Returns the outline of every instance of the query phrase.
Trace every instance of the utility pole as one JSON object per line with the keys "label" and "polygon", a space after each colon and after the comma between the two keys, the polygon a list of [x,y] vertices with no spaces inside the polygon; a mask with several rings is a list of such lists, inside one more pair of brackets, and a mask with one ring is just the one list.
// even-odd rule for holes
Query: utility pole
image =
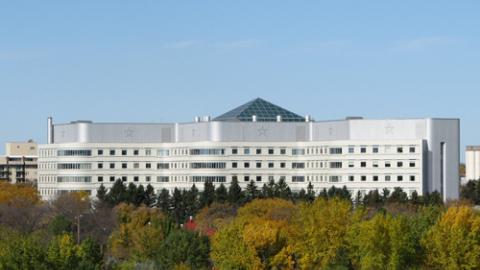
{"label": "utility pole", "polygon": [[79,246],[80,242],[80,217],[82,217],[82,215],[78,215],[77,217],[76,215],[77,223],[77,243]]}

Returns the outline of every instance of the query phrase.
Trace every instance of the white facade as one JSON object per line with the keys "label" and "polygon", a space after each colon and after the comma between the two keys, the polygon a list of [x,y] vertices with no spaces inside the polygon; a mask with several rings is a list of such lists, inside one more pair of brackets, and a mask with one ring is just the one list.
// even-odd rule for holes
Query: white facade
{"label": "white facade", "polygon": [[358,191],[365,193],[371,190],[400,187],[410,194],[416,190],[420,195],[438,190],[446,199],[457,199],[459,184],[459,119],[447,119],[366,120],[362,119],[349,119],[336,121],[314,122],[308,117],[302,122],[283,122],[280,116],[276,121],[255,121],[258,117],[252,117],[253,121],[236,121],[214,120],[169,124],[101,123],[83,121],[54,125],[49,121],[49,144],[39,146],[39,191],[44,199],[51,199],[63,192],[81,190],[90,191],[93,197],[101,184],[109,188],[117,178],[144,185],[151,184],[158,192],[162,187],[172,191],[175,187],[188,189],[194,184],[202,190],[204,180],[212,180],[215,184],[224,183],[228,185],[235,177],[243,188],[253,179],[260,188],[271,179],[277,181],[283,177],[293,191],[306,188],[310,181],[317,192],[325,188],[346,186],[354,194]]}
{"label": "white facade", "polygon": [[467,181],[472,180],[479,180],[480,178],[480,146],[467,146],[466,154],[465,158],[466,174],[465,180]]}

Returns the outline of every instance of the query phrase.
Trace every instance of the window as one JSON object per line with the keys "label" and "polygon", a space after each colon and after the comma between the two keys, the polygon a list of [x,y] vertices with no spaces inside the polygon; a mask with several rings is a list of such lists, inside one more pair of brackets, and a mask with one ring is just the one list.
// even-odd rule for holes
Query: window
{"label": "window", "polygon": [[122,156],[126,156],[127,154],[127,150],[122,150],[121,152]]}
{"label": "window", "polygon": [[281,168],[286,168],[286,163],[285,162],[281,162],[280,165]]}
{"label": "window", "polygon": [[261,162],[257,162],[256,164],[256,168],[261,168],[262,167],[262,163]]}
{"label": "window", "polygon": [[98,169],[103,169],[103,163],[98,163],[97,165]]}
{"label": "window", "polygon": [[232,155],[237,155],[238,153],[238,149],[236,148],[232,148]]}
{"label": "window", "polygon": [[275,154],[274,153],[274,149],[273,148],[269,148],[268,150],[268,154],[271,155]]}
{"label": "window", "polygon": [[268,175],[268,180],[269,182],[274,181],[274,176],[270,175],[269,177]]}
{"label": "window", "polygon": [[157,176],[157,182],[169,182],[169,176]]}
{"label": "window", "polygon": [[115,155],[115,150],[110,150],[109,152],[111,156]]}
{"label": "window", "polygon": [[410,181],[415,181],[416,179],[417,178],[413,175],[410,176]]}
{"label": "window", "polygon": [[401,168],[402,166],[403,168],[403,162],[397,162],[397,167]]}
{"label": "window", "polygon": [[415,149],[416,151],[415,147],[410,147],[409,150],[410,153],[415,153],[416,152]]}
{"label": "window", "polygon": [[134,176],[134,182],[138,182],[139,180],[139,176]]}
{"label": "window", "polygon": [[391,166],[391,162],[387,161],[385,163],[385,167],[390,168]]}
{"label": "window", "polygon": [[397,147],[397,153],[403,153],[403,147]]}
{"label": "window", "polygon": [[157,163],[157,169],[168,169],[170,168],[169,163]]}
{"label": "window", "polygon": [[226,168],[226,163],[224,162],[196,162],[190,164],[190,168],[195,169],[222,169]]}
{"label": "window", "polygon": [[115,177],[114,176],[110,176],[110,182],[114,182],[115,181]]}
{"label": "window", "polygon": [[151,149],[146,149],[145,151],[145,155],[150,156],[151,156],[152,152],[151,154]]}
{"label": "window", "polygon": [[349,181],[354,181],[354,176],[350,175],[352,176],[349,176]]}
{"label": "window", "polygon": [[257,182],[261,182],[262,181],[262,177],[261,176],[257,176],[256,179]]}
{"label": "window", "polygon": [[329,182],[340,182],[340,176],[329,176]]}
{"label": "window", "polygon": [[57,152],[57,156],[91,156],[91,150],[58,150]]}
{"label": "window", "polygon": [[256,154],[258,155],[262,154],[262,149],[261,148],[257,148],[256,150]]}
{"label": "window", "polygon": [[285,155],[286,154],[286,150],[287,149],[284,148],[280,149],[280,153],[281,155]]}
{"label": "window", "polygon": [[397,175],[397,181],[403,181],[403,176],[399,175],[398,177]]}
{"label": "window", "polygon": [[305,168],[305,163],[301,162],[293,162],[292,165],[292,169],[301,169]]}
{"label": "window", "polygon": [[102,154],[103,156],[103,150],[97,150],[97,155],[101,156]]}
{"label": "window", "polygon": [[303,176],[292,176],[292,182],[305,182],[305,177]]}
{"label": "window", "polygon": [[250,177],[248,176],[244,176],[244,180],[245,182],[249,182],[250,181]]}
{"label": "window", "polygon": [[268,164],[269,169],[270,168],[274,168],[274,164],[275,163],[271,162],[269,163]]}
{"label": "window", "polygon": [[330,162],[330,168],[342,168],[342,162]]}
{"label": "window", "polygon": [[367,162],[363,161],[361,163],[361,167],[363,168],[367,167]]}
{"label": "window", "polygon": [[373,181],[378,181],[379,179],[379,177],[377,176],[373,176]]}
{"label": "window", "polygon": [[365,176],[361,176],[361,181],[366,181],[367,179],[367,177]]}
{"label": "window", "polygon": [[354,168],[354,161],[349,161],[348,167],[350,168]]}
{"label": "window", "polygon": [[379,153],[379,146],[373,146],[372,151],[374,153]]}
{"label": "window", "polygon": [[301,148],[296,148],[292,149],[292,155],[305,155],[305,149]]}
{"label": "window", "polygon": [[145,165],[146,169],[151,169],[151,163],[146,163]]}
{"label": "window", "polygon": [[146,182],[150,182],[151,180],[151,176],[146,176]]}
{"label": "window", "polygon": [[122,178],[121,178],[123,182],[127,182],[127,176],[122,176]]}
{"label": "window", "polygon": [[373,161],[372,165],[374,168],[378,168],[379,167],[378,162],[379,161]]}
{"label": "window", "polygon": [[244,163],[244,168],[249,168],[250,166],[251,165],[247,162]]}
{"label": "window", "polygon": [[391,176],[390,175],[386,175],[385,177],[385,181],[391,181]]}
{"label": "window", "polygon": [[206,149],[190,149],[190,155],[223,155],[225,154],[225,150],[220,148],[208,148]]}
{"label": "window", "polygon": [[102,176],[98,176],[97,179],[98,182],[103,182],[103,177]]}
{"label": "window", "polygon": [[237,162],[233,162],[232,164],[232,168],[237,168],[238,167],[238,163]]}
{"label": "window", "polygon": [[250,153],[250,149],[248,148],[244,148],[244,155],[249,155]]}
{"label": "window", "polygon": [[361,149],[360,153],[361,152],[362,153],[366,153],[367,152],[367,148],[364,146],[362,146]]}
{"label": "window", "polygon": [[133,165],[134,169],[139,169],[139,163],[134,163],[134,167]]}
{"label": "window", "polygon": [[333,155],[334,154],[342,154],[342,148],[338,147],[336,148],[331,148],[329,149],[329,153]]}
{"label": "window", "polygon": [[352,154],[356,151],[355,150],[354,146],[349,146],[348,151],[351,155]]}
{"label": "window", "polygon": [[411,161],[409,164],[409,166],[412,168],[416,166],[414,165],[416,165],[414,161]]}
{"label": "window", "polygon": [[134,155],[137,156],[139,155],[139,150],[135,149],[133,152]]}

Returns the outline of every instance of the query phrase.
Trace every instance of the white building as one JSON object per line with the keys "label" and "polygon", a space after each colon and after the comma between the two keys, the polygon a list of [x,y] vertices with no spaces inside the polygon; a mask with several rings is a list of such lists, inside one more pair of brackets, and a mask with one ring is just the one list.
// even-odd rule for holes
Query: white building
{"label": "white building", "polygon": [[145,185],[151,184],[157,191],[161,189],[190,188],[194,182],[200,190],[205,180],[228,185],[235,177],[244,188],[251,179],[260,187],[271,179],[277,181],[283,178],[293,190],[305,189],[310,181],[318,191],[324,188],[345,186],[355,194],[358,190],[363,193],[377,189],[401,187],[409,194],[416,190],[420,195],[429,192],[438,191],[447,199],[457,199],[459,190],[459,119],[366,120],[361,118],[348,118],[344,120],[315,122],[310,116],[302,117],[261,99],[256,99],[214,119],[196,117],[193,123],[172,123],[152,124],[130,123],[95,123],[88,121],[77,121],[66,124],[53,124],[50,117],[48,127],[48,144],[39,146],[39,193],[47,200],[63,192],[82,190],[95,194],[101,184],[110,187],[116,179]]}
{"label": "white building", "polygon": [[467,146],[465,159],[466,173],[465,179],[466,181],[473,180],[479,180],[480,178],[480,146]]}

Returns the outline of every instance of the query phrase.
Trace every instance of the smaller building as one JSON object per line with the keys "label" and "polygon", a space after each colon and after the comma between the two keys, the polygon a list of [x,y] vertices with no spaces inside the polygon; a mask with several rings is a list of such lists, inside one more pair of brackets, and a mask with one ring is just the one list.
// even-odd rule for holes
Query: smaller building
{"label": "smaller building", "polygon": [[473,180],[479,180],[480,178],[480,146],[467,146],[465,160],[466,170],[466,174],[465,178],[466,181]]}
{"label": "smaller building", "polygon": [[0,181],[6,181],[12,183],[28,183],[37,184],[37,172],[38,150],[37,143],[31,141],[25,142],[12,142],[6,143],[5,148],[6,155],[0,157]]}

